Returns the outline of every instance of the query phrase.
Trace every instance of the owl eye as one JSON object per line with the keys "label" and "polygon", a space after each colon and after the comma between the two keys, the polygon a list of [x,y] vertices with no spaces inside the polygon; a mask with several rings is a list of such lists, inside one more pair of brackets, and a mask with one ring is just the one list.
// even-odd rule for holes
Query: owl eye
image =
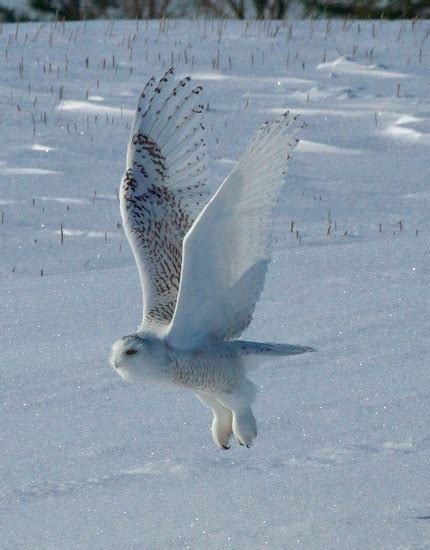
{"label": "owl eye", "polygon": [[137,353],[137,350],[131,349],[130,349],[126,351],[126,354],[129,355],[133,355]]}

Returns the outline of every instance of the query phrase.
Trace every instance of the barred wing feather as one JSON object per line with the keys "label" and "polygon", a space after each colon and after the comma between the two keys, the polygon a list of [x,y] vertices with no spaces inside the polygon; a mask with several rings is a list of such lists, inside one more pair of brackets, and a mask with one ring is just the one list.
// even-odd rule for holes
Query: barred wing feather
{"label": "barred wing feather", "polygon": [[184,348],[196,346],[207,337],[231,338],[240,334],[249,324],[264,283],[270,257],[271,214],[282,186],[283,177],[290,154],[299,141],[296,137],[303,125],[297,118],[286,113],[281,120],[268,122],[258,131],[245,154],[201,213],[184,240],[182,270],[177,305],[167,339],[175,346]]}
{"label": "barred wing feather", "polygon": [[169,324],[173,316],[179,287],[182,258],[182,247],[183,239],[209,198],[209,193],[206,187],[206,147],[202,122],[203,106],[199,103],[200,87],[192,87],[188,76],[175,85],[173,81],[174,71],[170,68],[158,83],[152,78],[145,87],[139,100],[127,154],[126,169],[121,185],[120,196],[120,206],[124,227],[138,266],[143,294],[143,317],[141,328],[156,330]]}

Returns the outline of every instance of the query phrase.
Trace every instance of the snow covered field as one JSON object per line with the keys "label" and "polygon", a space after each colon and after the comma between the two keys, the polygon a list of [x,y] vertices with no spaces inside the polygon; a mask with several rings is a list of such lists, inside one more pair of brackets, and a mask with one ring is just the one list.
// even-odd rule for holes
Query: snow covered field
{"label": "snow covered field", "polygon": [[[430,72],[429,25],[425,22],[291,22],[287,25],[231,22],[113,22],[3,26],[0,38],[0,178],[2,439],[1,548],[170,548],[215,549],[270,548],[430,548],[428,301],[428,262],[430,154]],[[141,301],[137,270],[121,228],[116,191],[122,174],[130,123],[140,89],[152,74],[159,75],[173,63],[179,77],[190,73],[205,89],[213,190],[230,170],[260,123],[289,109],[303,115],[309,125],[291,163],[284,195],[276,211],[276,248],[266,287],[247,338],[307,344],[319,352],[288,359],[250,373],[260,391],[255,409],[260,434],[250,451],[234,445],[227,453],[214,447],[209,432],[211,414],[189,391],[125,384],[107,363],[112,341],[135,330],[140,321]]]}

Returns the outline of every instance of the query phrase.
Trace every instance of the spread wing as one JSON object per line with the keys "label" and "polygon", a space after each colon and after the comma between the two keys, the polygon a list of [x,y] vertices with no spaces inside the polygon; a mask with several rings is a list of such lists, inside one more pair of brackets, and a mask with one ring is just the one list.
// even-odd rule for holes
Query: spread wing
{"label": "spread wing", "polygon": [[141,329],[147,328],[156,329],[169,324],[173,316],[179,287],[182,258],[182,241],[197,216],[208,200],[208,192],[205,186],[206,148],[202,119],[203,107],[199,102],[201,87],[191,87],[189,76],[174,85],[173,79],[174,71],[170,68],[158,83],[152,78],[147,84],[140,97],[127,154],[126,169],[120,188],[120,207],[124,228],[138,266],[143,294],[143,317]]}
{"label": "spread wing", "polygon": [[300,121],[286,113],[282,119],[266,123],[256,134],[244,156],[227,178],[201,213],[184,241],[182,271],[178,299],[168,338],[173,345],[185,348],[194,346],[207,337],[230,338],[238,335],[249,325],[257,301],[262,291],[270,257],[271,212],[278,198],[290,153],[298,143],[297,134],[304,125]]}

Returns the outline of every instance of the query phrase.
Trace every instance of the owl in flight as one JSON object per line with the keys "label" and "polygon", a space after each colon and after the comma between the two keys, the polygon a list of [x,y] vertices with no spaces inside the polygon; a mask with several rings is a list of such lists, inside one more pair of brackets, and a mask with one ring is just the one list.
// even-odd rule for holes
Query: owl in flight
{"label": "owl in flight", "polygon": [[252,364],[267,361],[270,357],[300,354],[313,349],[295,345],[251,342],[236,339],[249,324],[262,289],[270,260],[271,213],[280,192],[288,160],[299,140],[297,136],[303,124],[286,112],[280,119],[267,122],[258,130],[243,157],[211,198],[205,180],[206,154],[200,86],[192,87],[189,76],[175,83],[173,69],[169,69],[159,82],[151,77],[140,97],[127,153],[126,170],[120,186],[120,207],[124,228],[138,266],[143,294],[143,318],[137,333],[123,337],[113,344],[110,362],[124,380],[174,384],[193,390],[199,399],[213,410],[212,436],[218,448],[229,449],[232,434],[240,444],[249,448],[257,434],[256,421],[251,408],[257,389],[245,375]]}

